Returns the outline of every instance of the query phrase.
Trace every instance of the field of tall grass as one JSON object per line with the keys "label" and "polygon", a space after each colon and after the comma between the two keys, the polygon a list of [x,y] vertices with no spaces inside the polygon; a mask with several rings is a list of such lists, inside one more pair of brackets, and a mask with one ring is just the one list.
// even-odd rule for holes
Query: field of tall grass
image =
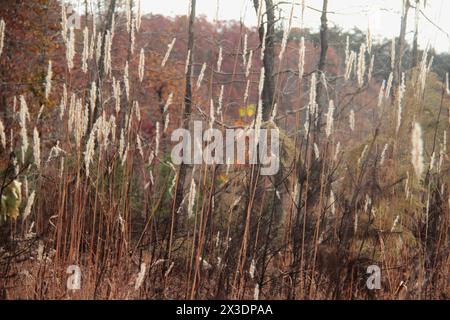
{"label": "field of tall grass", "polygon": [[[421,50],[417,66],[395,72],[395,39],[388,57],[388,78],[376,68],[370,33],[355,49],[349,38],[326,68],[316,69],[319,54],[307,37],[289,38],[292,27],[289,17],[272,53],[264,49],[270,42],[258,40],[271,30],[244,28],[237,42],[222,41],[218,29],[207,37],[195,31],[195,52],[188,50],[189,17],[182,17],[179,29],[166,32],[170,35],[157,39],[149,16],[142,16],[137,5],[110,13],[106,5],[102,17],[82,16],[80,29],[68,27],[66,8],[48,0],[56,17],[52,44],[58,44],[52,55],[42,55],[40,75],[34,90],[8,86],[5,108],[0,109],[0,198],[0,298],[5,299],[448,299],[450,295],[450,220],[448,131],[450,126],[448,76],[442,80],[432,69],[433,57],[430,49]],[[279,172],[273,176],[261,175],[261,165],[245,163],[178,165],[173,164],[171,133],[178,128],[191,129],[194,120],[224,132],[228,129],[270,128],[280,132]],[[0,59],[19,66],[7,50],[24,50],[0,15]],[[380,287],[369,288],[370,270],[380,270]],[[273,54],[273,77],[266,78],[266,54]],[[211,46],[207,53],[200,52],[202,40]],[[12,71],[3,64],[2,75]],[[256,11],[263,22],[265,14]],[[271,85],[273,96],[266,95]]]}

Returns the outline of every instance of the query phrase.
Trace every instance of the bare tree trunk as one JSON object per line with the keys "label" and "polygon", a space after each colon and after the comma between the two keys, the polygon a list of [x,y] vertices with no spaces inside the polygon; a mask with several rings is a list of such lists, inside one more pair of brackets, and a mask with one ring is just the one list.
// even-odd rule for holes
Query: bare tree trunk
{"label": "bare tree trunk", "polygon": [[[192,87],[191,80],[194,40],[194,26],[196,11],[196,0],[192,0],[189,20],[188,33],[188,54],[185,90],[184,107],[182,118],[182,126],[184,129],[188,129],[192,108]],[[175,199],[172,210],[172,222],[169,245],[172,241],[173,234],[176,233],[178,221],[178,214],[177,212],[183,200],[184,190],[187,168],[186,164],[182,163],[180,166],[175,191]],[[170,247],[168,253],[170,258]]]}
{"label": "bare tree trunk", "polygon": [[319,61],[318,66],[318,76],[319,76],[316,88],[317,95],[316,100],[318,107],[318,119],[317,124],[315,130],[315,140],[318,144],[320,133],[321,123],[321,119],[324,107],[326,103],[323,102],[324,98],[324,83],[322,83],[322,76],[325,72],[326,61],[328,49],[328,35],[327,16],[328,0],[323,0],[323,5],[321,18],[320,39],[321,49]]}
{"label": "bare tree trunk", "polygon": [[[407,22],[408,13],[410,6],[409,0],[403,0],[403,5],[401,21],[401,25],[399,38],[396,51],[395,58],[395,62],[393,74],[394,76],[393,88],[397,88],[399,84],[401,79],[402,67],[403,57],[403,53],[405,45],[405,38],[406,34]],[[396,90],[393,90],[394,98],[396,94]]]}
{"label": "bare tree trunk", "polygon": [[420,3],[420,0],[416,0],[415,9],[415,20],[414,35],[412,52],[411,61],[411,68],[415,68],[417,66],[418,62],[418,44],[419,24]]}
{"label": "bare tree trunk", "polygon": [[[276,101],[275,92],[274,64],[275,58],[275,8],[272,0],[265,0],[266,11],[265,14],[267,18],[265,31],[263,21],[259,27],[259,33],[261,48],[264,43],[264,57],[263,61],[264,69],[264,83],[262,95],[262,117],[264,122],[269,121]],[[282,215],[282,193],[278,191],[282,183],[283,171],[281,167],[279,171],[272,179],[272,183],[275,189],[273,195],[269,196],[267,201],[272,201],[272,204],[267,207],[271,208],[265,212],[267,223],[262,226],[260,231],[263,236],[261,237],[266,240],[261,245],[262,253],[259,258],[261,268],[259,272],[258,282],[261,292],[263,289],[269,250],[271,246],[272,232],[276,230]],[[251,180],[255,182],[255,200],[249,205],[253,206],[257,203],[262,203],[263,185],[258,183],[259,171],[259,165],[252,173],[253,176]],[[246,247],[240,259],[241,265],[242,272],[247,260],[251,256]],[[256,241],[255,234],[249,234],[249,244],[247,244],[247,238],[243,240],[245,245],[250,248]],[[254,5],[257,15],[262,8],[259,8],[259,0],[253,0]],[[251,222],[250,230],[254,230],[256,221]],[[241,277],[240,288],[241,290],[244,284],[243,279]],[[249,214],[255,208],[246,208]],[[259,251],[258,249],[253,249],[255,253]],[[249,192],[252,193],[252,187]],[[244,226],[245,224],[245,216],[244,218]]]}
{"label": "bare tree trunk", "polygon": [[[259,35],[261,44],[265,42],[264,58],[263,65],[264,63],[265,78],[262,96],[263,106],[263,121],[268,121],[271,115],[273,106],[275,102],[274,99],[275,84],[274,79],[274,68],[275,50],[274,46],[275,28],[275,17],[273,1],[271,0],[265,0],[266,7],[267,23],[266,32],[265,34],[263,23],[259,28]],[[259,0],[253,0],[255,9],[258,15],[259,7]]]}

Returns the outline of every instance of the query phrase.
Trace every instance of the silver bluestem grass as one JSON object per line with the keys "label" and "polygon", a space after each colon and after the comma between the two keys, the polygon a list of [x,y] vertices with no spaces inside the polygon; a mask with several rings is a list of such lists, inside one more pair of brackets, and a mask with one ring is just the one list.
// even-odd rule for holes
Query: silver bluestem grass
{"label": "silver bluestem grass", "polygon": [[200,72],[200,74],[198,78],[196,86],[197,90],[200,88],[202,82],[206,69],[206,63],[203,63],[202,68]]}
{"label": "silver bluestem grass", "polygon": [[142,20],[141,1],[142,0],[136,0],[136,8],[137,6],[136,15],[136,29],[139,33],[140,29]]}
{"label": "silver bluestem grass", "polygon": [[423,143],[422,130],[421,126],[417,123],[415,123],[413,129],[411,137],[411,142],[412,146],[411,153],[411,161],[415,171],[416,175],[420,180],[424,171]]}
{"label": "silver bluestem grass", "polygon": [[97,91],[96,81],[93,81],[91,85],[90,96],[90,100],[91,114],[95,114],[94,113],[96,107]]}
{"label": "silver bluestem grass", "polygon": [[169,127],[170,119],[170,113],[167,113],[164,120],[164,132],[168,132],[167,131]]}
{"label": "silver bluestem grass", "polygon": [[299,57],[298,70],[299,68],[299,81],[301,82],[303,78],[304,74],[305,64],[305,41],[304,37],[302,37],[300,42]]}
{"label": "silver bluestem grass", "polygon": [[372,54],[369,67],[368,76],[368,80],[369,84],[371,82],[373,73],[374,65],[375,56],[373,55]]}
{"label": "silver bluestem grass", "polygon": [[258,283],[255,284],[254,293],[254,300],[259,300],[260,288]]}
{"label": "silver bluestem grass", "polygon": [[160,142],[161,136],[160,124],[158,121],[156,124],[156,131],[155,148],[155,155],[156,157],[159,153]]}
{"label": "silver bluestem grass", "polygon": [[351,131],[354,131],[355,129],[355,114],[354,110],[352,110],[350,111],[349,120],[349,124]]}
{"label": "silver bluestem grass", "polygon": [[22,141],[21,151],[22,155],[22,163],[26,162],[25,161],[25,154],[28,149],[29,145],[27,131],[26,122],[28,118],[29,121],[30,114],[29,116],[28,107],[26,101],[23,95],[21,96],[20,97],[20,111],[19,118],[20,130],[21,128],[20,134]]}
{"label": "silver bluestem grass", "polygon": [[218,103],[217,115],[218,113],[219,117],[222,117],[223,101],[224,89],[224,85],[222,85],[220,91]]}
{"label": "silver bluestem grass", "polygon": [[115,110],[116,114],[119,114],[120,110],[120,104],[121,90],[121,86],[120,81],[116,81],[114,77],[113,78],[112,84],[113,88],[113,92],[115,103]]}
{"label": "silver bluestem grass", "polygon": [[3,149],[6,149],[6,139],[5,128],[3,123],[0,118],[0,142]]}
{"label": "silver bluestem grass", "polygon": [[273,108],[270,120],[270,122],[276,125],[275,122],[278,110],[278,105],[279,104],[275,103]]}
{"label": "silver bluestem grass", "polygon": [[330,99],[328,112],[326,116],[326,134],[328,138],[331,136],[333,128],[334,116],[334,112],[335,108],[333,100],[331,100]]}
{"label": "silver bluestem grass", "polygon": [[123,160],[123,159],[125,148],[125,137],[124,128],[122,128],[121,131],[119,143],[119,147],[118,151],[120,160],[124,161]]}
{"label": "silver bluestem grass", "polygon": [[36,127],[35,126],[33,133],[33,150],[34,162],[37,168],[40,169],[41,165],[41,155],[40,138],[39,133]]}
{"label": "silver bluestem grass", "polygon": [[65,5],[62,5],[61,8],[61,34],[64,41],[65,42],[67,42],[67,34],[68,30],[67,25],[67,14]]}
{"label": "silver bluestem grass", "polygon": [[365,145],[365,146],[358,160],[358,167],[361,167],[366,156],[368,151],[368,145]]}
{"label": "silver bluestem grass", "polygon": [[139,78],[140,82],[142,82],[144,78],[145,72],[145,53],[143,47],[140,52],[139,67]]}
{"label": "silver bluestem grass", "polygon": [[70,29],[69,36],[67,40],[66,49],[66,56],[67,64],[69,72],[73,69],[74,65],[73,58],[74,60],[75,52],[75,34],[74,29],[72,26]]}
{"label": "silver bluestem grass", "polygon": [[320,151],[318,146],[315,142],[313,145],[315,158],[317,160],[321,159],[320,158]]}
{"label": "silver bluestem grass", "polygon": [[386,86],[385,94],[385,98],[389,98],[391,94],[392,87],[393,81],[393,73],[391,72],[388,79]]}
{"label": "silver bluestem grass", "polygon": [[389,145],[390,144],[385,144],[385,145],[382,151],[380,158],[380,165],[383,165],[386,159],[387,152]]}
{"label": "silver bluestem grass", "polygon": [[248,62],[246,68],[246,75],[247,79],[249,77],[252,65],[253,56],[253,52],[251,49],[250,52]]}
{"label": "silver bluestem grass", "polygon": [[105,73],[106,75],[110,75],[112,71],[112,58],[111,54],[112,46],[112,35],[110,31],[108,30],[106,31],[105,40],[105,48],[104,59]]}
{"label": "silver bluestem grass", "polygon": [[136,118],[137,122],[140,122],[141,121],[141,117],[140,106],[138,101],[134,101],[133,104],[133,112]]}
{"label": "silver bluestem grass", "polygon": [[126,95],[128,102],[130,99],[130,91],[129,74],[129,67],[128,62],[127,60],[124,70],[124,83],[125,87]]}
{"label": "silver bluestem grass", "polygon": [[176,40],[176,38],[173,38],[172,42],[168,45],[168,48],[166,53],[162,61],[161,65],[162,69],[166,64],[169,58],[175,44]]}
{"label": "silver bluestem grass", "polygon": [[144,281],[146,273],[146,265],[145,263],[141,263],[140,268],[140,270],[136,278],[135,285],[135,290],[138,290],[142,285]]}
{"label": "silver bluestem grass", "polygon": [[[195,204],[196,192],[196,185],[195,180],[193,175],[189,191],[188,198],[188,217],[191,218],[192,218],[194,214],[193,209]],[[193,173],[194,175],[194,172]]]}
{"label": "silver bluestem grass", "polygon": [[95,152],[95,148],[96,130],[98,130],[98,129],[95,125],[94,128],[91,132],[88,140],[86,145],[86,149],[84,154],[86,177],[89,177],[90,173],[90,165],[93,159],[93,157]]}
{"label": "silver bluestem grass", "polygon": [[96,62],[99,63],[101,55],[101,50],[103,38],[103,34],[102,33],[98,33],[97,36],[96,50],[95,53]]}
{"label": "silver bluestem grass", "polygon": [[335,216],[336,214],[336,196],[333,190],[330,190],[329,205],[332,216]]}
{"label": "silver bluestem grass", "polygon": [[318,109],[316,99],[317,91],[316,93],[316,88],[317,82],[316,73],[313,73],[311,77],[311,81],[309,99],[308,110],[310,115],[311,115],[314,119],[316,115],[318,111]]}
{"label": "silver bluestem grass", "polygon": [[360,48],[360,51],[358,57],[358,62],[357,75],[358,83],[359,87],[362,87],[364,84],[364,80],[366,69],[366,48],[365,44],[362,44]]}
{"label": "silver bluestem grass", "polygon": [[3,19],[1,19],[0,22],[0,56],[1,56],[3,51],[4,45],[5,31],[6,27],[5,23]]}
{"label": "silver bluestem grass", "polygon": [[247,58],[248,42],[248,35],[247,32],[244,36],[243,53],[242,57],[243,59],[243,65],[246,66],[247,64]]}
{"label": "silver bluestem grass", "polygon": [[260,130],[262,123],[262,114],[263,104],[262,99],[265,81],[265,69],[263,66],[261,69],[259,84],[259,99],[257,112],[255,126],[255,148],[257,144],[257,141],[259,141],[259,136]]}
{"label": "silver bluestem grass", "polygon": [[142,144],[142,140],[139,134],[137,134],[136,139],[137,148],[139,153],[142,158],[144,158],[144,153]]}
{"label": "silver bluestem grass", "polygon": [[166,101],[163,111],[163,113],[167,113],[169,109],[169,107],[173,102],[173,93],[170,93]]}
{"label": "silver bluestem grass", "polygon": [[244,99],[244,104],[246,104],[248,100],[249,94],[250,84],[250,80],[247,80],[246,89],[245,88]]}
{"label": "silver bluestem grass", "polygon": [[254,279],[256,268],[256,263],[254,259],[252,259],[251,264],[249,270],[249,274],[252,280],[253,279]]}
{"label": "silver bluestem grass", "polygon": [[400,215],[397,215],[395,220],[394,220],[393,224],[391,228],[391,232],[394,232],[400,220]]}
{"label": "silver bluestem grass", "polygon": [[437,152],[433,152],[430,158],[429,169],[430,172],[432,172],[435,167],[436,153]]}
{"label": "silver bluestem grass", "polygon": [[335,149],[334,158],[333,156],[334,161],[337,161],[340,154],[341,144],[339,141],[336,145]]}
{"label": "silver bluestem grass", "polygon": [[185,67],[185,75],[187,75],[191,61],[191,52],[189,49],[186,56]]}
{"label": "silver bluestem grass", "polygon": [[356,57],[356,54],[353,50],[350,54],[350,55],[346,64],[345,77],[344,75],[345,81],[347,81],[350,79],[352,71]]}
{"label": "silver bluestem grass", "polygon": [[223,51],[222,46],[220,46],[218,55],[217,64],[217,72],[221,72],[221,68],[223,59]]}
{"label": "silver bluestem grass", "polygon": [[85,73],[87,73],[88,69],[89,49],[89,30],[87,26],[84,28],[83,35],[83,43],[82,62],[82,71]]}
{"label": "silver bluestem grass", "polygon": [[94,58],[94,56],[96,48],[96,34],[94,29],[91,35],[89,47],[88,56],[88,60],[91,60],[91,62]]}
{"label": "silver bluestem grass", "polygon": [[406,88],[405,79],[405,73],[402,73],[401,84],[399,85],[398,92],[398,102],[397,121],[396,132],[398,135],[401,125],[402,118],[403,100]]}

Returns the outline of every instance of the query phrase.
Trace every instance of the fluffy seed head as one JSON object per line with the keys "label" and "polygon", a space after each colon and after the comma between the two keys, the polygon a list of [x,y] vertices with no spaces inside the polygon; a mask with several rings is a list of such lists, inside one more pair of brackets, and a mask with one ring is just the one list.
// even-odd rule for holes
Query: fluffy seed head
{"label": "fluffy seed head", "polygon": [[33,137],[33,151],[34,161],[38,169],[40,169],[41,165],[41,161],[40,142],[40,138],[39,133],[36,127],[34,128]]}
{"label": "fluffy seed head", "polygon": [[142,18],[141,4],[141,0],[137,0],[136,7],[137,5],[136,20],[136,29],[139,33],[140,30]]}
{"label": "fluffy seed head", "polygon": [[200,88],[204,75],[204,74],[206,70],[206,63],[203,63],[202,68],[200,72],[200,74],[198,78],[196,86],[197,90]]}
{"label": "fluffy seed head", "polygon": [[403,102],[404,94],[406,90],[405,79],[405,73],[403,73],[402,76],[401,83],[398,89],[398,103],[397,122],[396,132],[398,135],[401,126],[402,116]]}
{"label": "fluffy seed head", "polygon": [[145,55],[143,47],[140,52],[139,67],[139,78],[140,82],[142,82],[144,77],[145,69]]}
{"label": "fluffy seed head", "polygon": [[72,26],[70,29],[69,36],[67,40],[66,49],[66,55],[67,65],[70,73],[74,66],[73,58],[74,60],[75,52],[75,34],[74,29]]}
{"label": "fluffy seed head", "polygon": [[351,131],[355,131],[355,114],[354,110],[352,110],[350,111],[349,120],[349,124]]}
{"label": "fluffy seed head", "polygon": [[5,128],[3,123],[0,118],[0,142],[3,149],[6,149],[6,139]]}
{"label": "fluffy seed head", "polygon": [[127,60],[124,70],[124,80],[126,95],[128,102],[130,98],[130,92],[129,75],[129,67],[128,62]]}
{"label": "fluffy seed head", "polygon": [[328,138],[330,137],[333,129],[334,116],[334,112],[335,108],[333,100],[331,100],[330,99],[328,112],[326,118],[326,134]]}
{"label": "fluffy seed head", "polygon": [[380,165],[383,165],[385,161],[387,152],[389,145],[390,144],[385,144],[385,145],[382,151],[380,159]]}
{"label": "fluffy seed head", "polygon": [[304,73],[305,59],[305,41],[304,37],[302,37],[300,42],[299,57],[299,78],[300,82],[302,81]]}
{"label": "fluffy seed head", "polygon": [[424,171],[424,162],[423,151],[424,147],[423,145],[422,130],[421,126],[417,123],[415,123],[413,129],[411,137],[412,148],[411,151],[411,161],[415,171],[416,175],[420,180]]}
{"label": "fluffy seed head", "polygon": [[355,60],[356,58],[356,54],[353,50],[350,54],[350,55],[346,64],[345,79],[345,81],[348,81],[350,78]]}
{"label": "fluffy seed head", "polygon": [[4,45],[5,31],[5,23],[3,19],[1,19],[0,22],[0,56],[1,56],[3,49]]}
{"label": "fluffy seed head", "polygon": [[83,44],[82,63],[82,71],[85,73],[87,73],[88,69],[88,62],[87,64],[89,57],[89,31],[88,27],[85,27],[83,33]]}
{"label": "fluffy seed head", "polygon": [[362,44],[360,48],[360,50],[358,58],[358,67],[357,72],[358,84],[361,88],[364,84],[364,78],[366,70],[366,55],[365,57],[366,52],[366,48],[365,44]]}
{"label": "fluffy seed head", "polygon": [[161,66],[163,69],[166,64],[172,51],[176,41],[176,38],[173,38],[172,42],[168,45],[168,48],[163,60],[161,64]]}
{"label": "fluffy seed head", "polygon": [[221,68],[223,59],[223,51],[222,46],[220,46],[218,55],[217,66],[217,72],[221,72]]}

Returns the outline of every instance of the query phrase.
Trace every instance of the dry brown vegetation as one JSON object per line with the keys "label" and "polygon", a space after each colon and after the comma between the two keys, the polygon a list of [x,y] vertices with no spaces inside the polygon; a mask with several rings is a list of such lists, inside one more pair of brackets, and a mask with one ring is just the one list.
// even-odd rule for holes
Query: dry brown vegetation
{"label": "dry brown vegetation", "polygon": [[[1,71],[0,124],[0,299],[448,299],[450,295],[450,219],[448,135],[450,121],[448,80],[432,69],[432,49],[420,50],[407,67],[402,58],[409,47],[402,34],[392,43],[373,44],[369,31],[367,38],[350,37],[347,43],[327,29],[327,0],[323,1],[322,32],[314,37],[309,31],[293,28],[288,12],[283,30],[275,21],[272,0],[253,1],[255,14],[260,15],[261,27],[250,29],[236,22],[209,22],[195,15],[195,0],[188,16],[171,19],[149,15],[140,17],[137,1],[98,1],[99,6],[87,5],[78,29],[65,28],[66,7],[55,0],[23,1],[0,1],[0,20],[5,21],[0,54]],[[170,133],[179,126],[189,128],[195,119],[210,123],[210,100],[214,107],[214,127],[222,131],[228,128],[249,128],[260,115],[262,128],[278,128],[281,137],[280,170],[276,176],[261,176],[259,165],[172,165]],[[381,269],[381,289],[369,290],[366,285],[368,267],[374,265]],[[81,289],[71,291],[67,286],[69,265],[81,269]],[[307,13],[300,0],[291,8],[297,17]]]}

